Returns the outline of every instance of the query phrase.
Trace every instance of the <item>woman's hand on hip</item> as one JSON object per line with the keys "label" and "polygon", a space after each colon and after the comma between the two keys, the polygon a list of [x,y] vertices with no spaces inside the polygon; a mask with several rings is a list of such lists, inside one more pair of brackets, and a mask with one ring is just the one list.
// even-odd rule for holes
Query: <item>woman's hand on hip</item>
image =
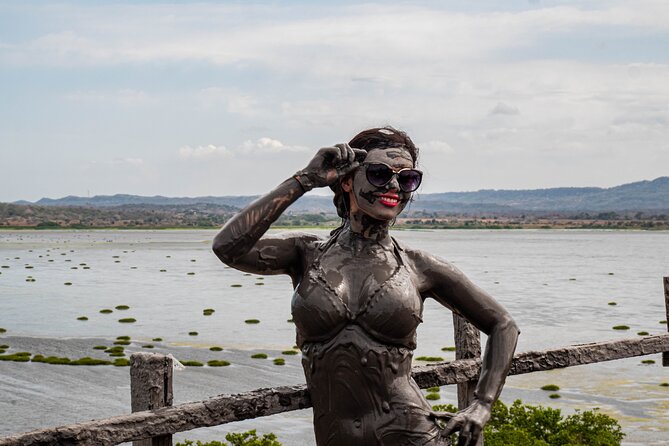
{"label": "woman's hand on hip", "polygon": [[456,431],[459,431],[457,446],[475,446],[482,433],[483,429],[485,425],[491,417],[491,405],[478,401],[474,401],[471,405],[455,414],[447,424],[440,434],[443,436],[449,436]]}

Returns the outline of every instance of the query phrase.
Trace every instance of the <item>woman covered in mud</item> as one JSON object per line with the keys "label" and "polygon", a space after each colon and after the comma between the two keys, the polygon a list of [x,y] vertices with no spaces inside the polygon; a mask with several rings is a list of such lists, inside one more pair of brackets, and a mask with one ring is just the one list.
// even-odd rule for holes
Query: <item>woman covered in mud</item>
{"label": "woman covered in mud", "polygon": [[[313,406],[316,441],[319,446],[428,445],[446,445],[451,432],[459,431],[458,446],[474,446],[491,414],[491,407],[501,391],[516,345],[518,329],[508,312],[487,293],[475,285],[451,264],[428,253],[405,246],[389,235],[389,228],[421,183],[422,173],[415,168],[419,150],[406,134],[390,127],[363,130],[348,143],[320,149],[306,167],[235,215],[216,236],[213,246],[214,252],[224,263],[241,271],[259,274],[288,274],[295,288],[292,303],[292,312],[305,375]],[[456,414],[443,427],[411,376],[412,353],[416,346],[416,328],[422,320],[423,302],[429,296],[467,319],[489,336],[473,404]],[[272,223],[296,200],[312,188],[330,186],[335,191],[334,204],[344,223],[326,239],[303,233],[265,234]]]}

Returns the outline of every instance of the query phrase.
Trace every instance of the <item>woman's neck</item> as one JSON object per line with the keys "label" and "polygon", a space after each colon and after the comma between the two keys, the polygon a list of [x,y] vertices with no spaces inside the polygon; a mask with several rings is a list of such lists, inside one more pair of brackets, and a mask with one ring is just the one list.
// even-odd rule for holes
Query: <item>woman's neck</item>
{"label": "woman's neck", "polygon": [[350,231],[365,239],[372,241],[381,242],[389,238],[389,221],[377,220],[370,217],[366,214],[361,212],[352,212],[349,218],[349,227]]}

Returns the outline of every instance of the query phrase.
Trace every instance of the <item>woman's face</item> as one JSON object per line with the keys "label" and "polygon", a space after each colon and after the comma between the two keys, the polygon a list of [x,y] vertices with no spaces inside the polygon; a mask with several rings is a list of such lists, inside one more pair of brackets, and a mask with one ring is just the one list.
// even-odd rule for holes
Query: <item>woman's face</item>
{"label": "woman's face", "polygon": [[411,193],[401,191],[396,174],[386,186],[378,187],[370,184],[366,175],[366,163],[384,163],[396,171],[406,168],[414,168],[410,152],[403,148],[386,148],[384,149],[373,149],[369,151],[363,163],[348,180],[341,184],[344,190],[349,193],[352,214],[359,210],[377,220],[391,220],[397,217],[411,198]]}

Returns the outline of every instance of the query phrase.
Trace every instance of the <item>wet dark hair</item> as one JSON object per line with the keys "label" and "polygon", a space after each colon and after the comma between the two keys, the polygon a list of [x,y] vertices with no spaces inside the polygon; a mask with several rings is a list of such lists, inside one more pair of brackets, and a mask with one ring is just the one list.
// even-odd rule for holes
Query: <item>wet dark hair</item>
{"label": "wet dark hair", "polygon": [[[419,149],[415,145],[409,136],[404,132],[389,126],[374,128],[365,130],[359,133],[350,140],[348,144],[353,148],[361,149],[368,152],[374,149],[403,148],[409,152],[415,168],[417,162]],[[348,194],[344,192],[340,181],[331,186],[335,194],[333,202],[337,210],[338,215],[346,221],[349,217],[349,212],[350,206]]]}

